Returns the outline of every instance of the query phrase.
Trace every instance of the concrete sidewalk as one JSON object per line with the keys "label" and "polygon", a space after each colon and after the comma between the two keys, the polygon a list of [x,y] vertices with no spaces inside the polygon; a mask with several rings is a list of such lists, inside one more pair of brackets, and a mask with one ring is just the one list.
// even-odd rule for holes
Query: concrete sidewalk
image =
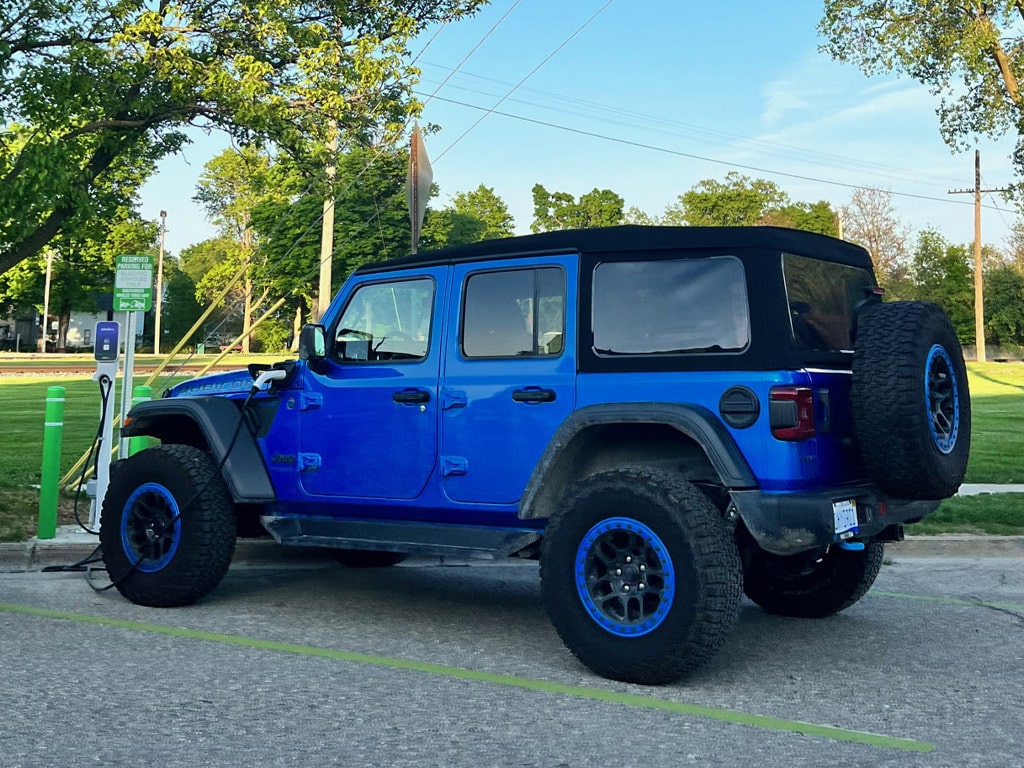
{"label": "concrete sidewalk", "polygon": [[[1024,484],[962,484],[959,489],[957,495],[964,496],[976,495],[989,493],[993,494],[998,493],[1020,493],[1024,494]],[[1024,505],[1024,499],[1022,499],[1022,505]]]}
{"label": "concrete sidewalk", "polygon": [[[994,536],[954,534],[931,536],[910,536],[902,543],[888,545],[886,552],[888,558],[977,558],[981,557],[1024,558],[1024,536]],[[47,566],[68,565],[87,558],[97,547],[98,539],[75,526],[61,526],[53,540],[30,540],[25,542],[0,544],[0,572],[37,571]],[[318,564],[332,561],[329,553],[321,549],[280,545],[268,538],[238,540],[233,562],[237,564],[288,565]]]}

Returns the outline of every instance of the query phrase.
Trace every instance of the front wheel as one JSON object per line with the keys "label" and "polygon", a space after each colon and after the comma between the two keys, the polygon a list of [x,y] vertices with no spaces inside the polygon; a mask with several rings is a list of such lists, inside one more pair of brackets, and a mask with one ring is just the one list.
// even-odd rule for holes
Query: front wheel
{"label": "front wheel", "polygon": [[586,666],[601,676],[633,683],[658,684],[673,682],[703,664],[719,649],[736,622],[741,591],[741,568],[735,545],[724,521],[706,496],[689,483],[668,472],[644,468],[624,468],[604,472],[577,482],[549,523],[543,540],[540,563],[543,601],[549,617],[566,646]]}
{"label": "front wheel", "polygon": [[116,464],[102,506],[100,536],[103,558],[109,576],[123,596],[137,604],[160,607],[167,607],[191,604],[213,590],[227,572],[235,548],[236,532],[235,512],[223,480],[210,454],[194,447],[179,445],[160,445],[140,452]]}
{"label": "front wheel", "polygon": [[744,553],[744,591],[749,598],[767,612],[778,615],[802,618],[822,618],[839,612],[857,602],[872,586],[882,565],[885,545],[877,542],[868,542],[863,550],[845,550],[837,546],[830,546],[823,552],[818,551],[787,556],[775,555],[764,551],[751,542]]}

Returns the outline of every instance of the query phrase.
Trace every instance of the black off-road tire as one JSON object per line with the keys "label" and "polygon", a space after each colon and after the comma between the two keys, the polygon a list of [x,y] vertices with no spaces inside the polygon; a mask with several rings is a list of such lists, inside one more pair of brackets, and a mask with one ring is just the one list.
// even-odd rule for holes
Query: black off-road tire
{"label": "black off-road tire", "polygon": [[851,401],[855,437],[867,473],[885,492],[899,499],[942,499],[955,494],[966,472],[971,434],[971,410],[967,377],[960,344],[945,311],[930,302],[869,303],[860,314],[855,344]]}
{"label": "black off-road tire", "polygon": [[[539,561],[544,608],[566,646],[587,668],[604,677],[640,684],[672,683],[707,662],[719,649],[736,623],[741,595],[741,564],[731,532],[714,505],[694,486],[670,472],[646,468],[622,468],[596,474],[575,483],[546,528]],[[622,589],[631,583],[633,603]],[[648,581],[640,588],[637,578]]]}
{"label": "black off-road tire", "polygon": [[869,542],[862,551],[845,550],[833,545],[824,553],[816,553],[781,556],[765,552],[751,542],[744,552],[744,591],[749,598],[767,612],[782,616],[805,618],[822,618],[835,614],[856,603],[872,586],[882,565],[884,550],[883,543]]}
{"label": "black off-road tire", "polygon": [[367,550],[331,549],[330,553],[334,560],[348,568],[382,568],[394,566],[408,559],[409,554],[394,552]]}
{"label": "black off-road tire", "polygon": [[212,455],[197,448],[180,445],[162,445],[139,452],[116,465],[102,507],[100,536],[103,558],[109,576],[123,596],[137,604],[158,607],[189,605],[210,593],[220,582],[227,571],[235,549],[236,525],[233,504]]}

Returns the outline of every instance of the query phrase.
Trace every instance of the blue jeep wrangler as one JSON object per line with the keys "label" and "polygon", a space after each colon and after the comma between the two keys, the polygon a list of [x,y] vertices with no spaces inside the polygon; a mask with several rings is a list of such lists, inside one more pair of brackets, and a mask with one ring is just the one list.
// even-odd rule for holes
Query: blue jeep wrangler
{"label": "blue jeep wrangler", "polygon": [[901,540],[904,523],[918,521],[956,491],[966,468],[970,434],[970,407],[963,355],[947,316],[932,303],[882,301],[867,251],[842,240],[781,228],[666,228],[629,226],[523,236],[436,251],[360,268],[346,282],[320,323],[303,328],[298,359],[189,381],[132,410],[122,435],[158,437],[160,444],[118,463],[102,506],[101,543],[107,570],[124,597],[141,604],[167,607],[191,603],[212,591],[227,571],[239,533],[268,532],[281,544],[328,547],[348,566],[383,567],[413,555],[539,559],[544,605],[565,645],[596,674],[652,685],[677,680],[712,656],[732,629],[743,593],[768,612],[818,618],[841,611],[865,595],[881,566],[884,542]]}

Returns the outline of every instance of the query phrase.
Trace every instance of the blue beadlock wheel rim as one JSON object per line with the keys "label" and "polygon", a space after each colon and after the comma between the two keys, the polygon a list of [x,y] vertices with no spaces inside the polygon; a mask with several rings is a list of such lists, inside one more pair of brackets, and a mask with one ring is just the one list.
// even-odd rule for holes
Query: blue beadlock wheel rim
{"label": "blue beadlock wheel rim", "polygon": [[604,630],[618,637],[639,637],[654,631],[668,616],[675,592],[675,575],[672,562],[664,543],[649,527],[632,518],[616,517],[601,521],[587,532],[578,548],[574,563],[574,579],[578,594],[588,614]]}
{"label": "blue beadlock wheel rim", "polygon": [[928,424],[933,443],[942,454],[949,454],[955,446],[959,427],[959,387],[951,358],[941,345],[933,345],[928,353],[924,383],[925,401],[928,412]]}
{"label": "blue beadlock wheel rim", "polygon": [[137,571],[149,573],[159,571],[168,565],[176,553],[181,537],[181,524],[177,502],[169,490],[158,483],[147,483],[137,487],[126,502],[121,517],[121,538],[124,551],[128,559]]}

